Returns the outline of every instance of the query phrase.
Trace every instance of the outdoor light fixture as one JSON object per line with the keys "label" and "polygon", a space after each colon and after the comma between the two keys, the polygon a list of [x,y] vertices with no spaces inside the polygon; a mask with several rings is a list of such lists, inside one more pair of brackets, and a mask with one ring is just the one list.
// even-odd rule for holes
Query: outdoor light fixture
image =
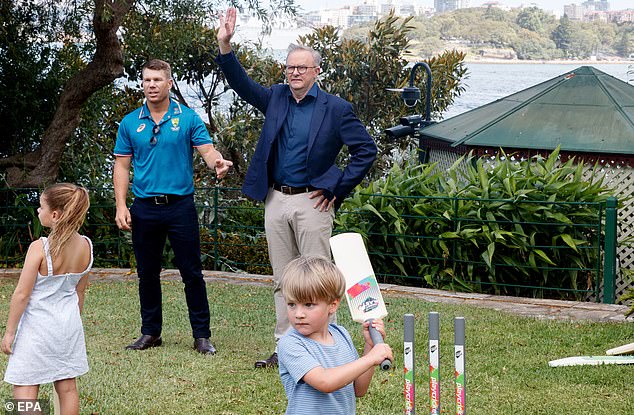
{"label": "outdoor light fixture", "polygon": [[430,113],[432,75],[431,70],[428,64],[423,62],[417,62],[411,69],[409,86],[402,88],[387,88],[388,91],[401,92],[401,96],[406,106],[414,108],[420,99],[421,94],[419,88],[414,86],[415,75],[418,68],[423,66],[427,74],[425,104],[425,119],[423,120],[422,115],[411,115],[400,118],[399,125],[386,129],[385,132],[388,138],[395,139],[410,136],[419,138],[419,160],[425,163],[427,152],[423,150],[422,144],[422,140],[419,133],[420,129],[432,124]]}

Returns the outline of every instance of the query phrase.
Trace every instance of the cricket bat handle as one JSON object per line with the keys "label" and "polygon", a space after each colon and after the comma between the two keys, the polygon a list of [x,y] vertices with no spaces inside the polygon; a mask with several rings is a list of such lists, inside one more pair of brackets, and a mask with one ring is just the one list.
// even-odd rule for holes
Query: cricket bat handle
{"label": "cricket bat handle", "polygon": [[[368,319],[369,324],[369,332],[374,345],[384,343],[381,333],[373,327],[372,328],[372,323],[373,319]],[[392,363],[389,359],[385,359],[379,366],[384,371],[388,370],[392,367]]]}

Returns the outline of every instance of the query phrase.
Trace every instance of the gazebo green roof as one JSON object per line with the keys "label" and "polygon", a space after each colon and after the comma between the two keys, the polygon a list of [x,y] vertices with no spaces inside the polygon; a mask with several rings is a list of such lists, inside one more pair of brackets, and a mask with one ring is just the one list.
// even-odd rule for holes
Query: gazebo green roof
{"label": "gazebo green roof", "polygon": [[628,157],[634,155],[634,86],[590,66],[583,66],[574,70],[462,114],[429,126],[421,130],[422,139],[438,140],[456,148],[495,148],[551,151],[560,146],[562,152],[577,153],[609,154]]}

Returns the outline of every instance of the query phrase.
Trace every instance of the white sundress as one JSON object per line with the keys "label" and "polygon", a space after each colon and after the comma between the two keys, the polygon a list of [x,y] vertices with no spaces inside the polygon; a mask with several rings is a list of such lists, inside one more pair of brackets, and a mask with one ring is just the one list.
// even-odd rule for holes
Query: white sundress
{"label": "white sundress", "polygon": [[93,261],[93,248],[89,237],[83,236],[90,246],[90,263],[82,273],[69,273],[58,275],[53,274],[52,263],[47,238],[42,237],[47,264],[47,275],[38,274],[31,296],[19,323],[6,370],[4,380],[12,385],[38,385],[79,376],[88,372],[88,366],[83,327],[79,307],[76,287],[81,278],[90,271]]}

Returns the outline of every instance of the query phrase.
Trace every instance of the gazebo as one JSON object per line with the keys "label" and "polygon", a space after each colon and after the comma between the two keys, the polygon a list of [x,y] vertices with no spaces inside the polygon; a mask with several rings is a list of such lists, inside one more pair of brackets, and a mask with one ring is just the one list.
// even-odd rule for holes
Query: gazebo
{"label": "gazebo", "polygon": [[[634,192],[634,86],[590,66],[583,66],[576,69],[475,109],[421,129],[421,145],[426,151],[430,162],[438,162],[441,168],[448,167],[462,154],[473,151],[480,155],[495,154],[501,147],[507,154],[512,153],[522,157],[549,153],[559,146],[562,159],[573,157],[586,163],[588,173],[596,162],[605,170],[607,181],[616,188],[616,197],[620,199],[631,197]],[[619,211],[619,223],[626,225],[620,227],[619,241],[634,235],[634,203],[628,200]],[[620,245],[618,253],[621,268],[634,269],[634,249]],[[617,281],[617,295],[621,294],[627,285],[620,274]]]}

